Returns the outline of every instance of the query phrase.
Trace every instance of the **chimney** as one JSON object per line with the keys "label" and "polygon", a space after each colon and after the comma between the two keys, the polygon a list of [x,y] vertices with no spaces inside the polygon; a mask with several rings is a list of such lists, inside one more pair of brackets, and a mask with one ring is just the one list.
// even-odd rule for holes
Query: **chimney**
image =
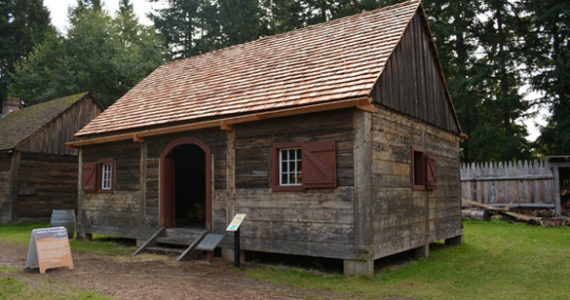
{"label": "chimney", "polygon": [[2,117],[4,117],[10,113],[12,112],[20,109],[20,99],[16,98],[8,97],[2,104]]}

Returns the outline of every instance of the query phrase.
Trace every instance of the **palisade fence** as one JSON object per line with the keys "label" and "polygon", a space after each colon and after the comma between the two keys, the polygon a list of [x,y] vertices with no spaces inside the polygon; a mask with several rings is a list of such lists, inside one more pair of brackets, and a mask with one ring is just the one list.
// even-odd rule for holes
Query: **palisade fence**
{"label": "palisade fence", "polygon": [[536,161],[500,162],[494,162],[462,164],[460,170],[462,190],[462,198],[493,206],[527,207],[530,208],[554,208],[553,191],[553,175],[549,167],[542,161]]}

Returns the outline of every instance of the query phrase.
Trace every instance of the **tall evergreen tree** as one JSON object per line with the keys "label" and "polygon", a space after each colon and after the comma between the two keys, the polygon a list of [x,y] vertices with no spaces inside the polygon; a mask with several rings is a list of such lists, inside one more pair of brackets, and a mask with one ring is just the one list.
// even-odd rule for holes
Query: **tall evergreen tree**
{"label": "tall evergreen tree", "polygon": [[525,37],[529,51],[527,65],[531,67],[530,71],[532,88],[544,94],[536,105],[546,105],[550,110],[552,115],[548,120],[548,124],[542,129],[536,145],[539,152],[544,155],[570,155],[570,54],[569,50],[570,36],[570,3],[563,1],[545,0],[527,0],[523,2],[525,11],[530,17],[531,30]]}
{"label": "tall evergreen tree", "polygon": [[[168,6],[148,15],[150,19],[154,22],[154,25],[163,37],[166,45],[173,53],[173,58],[178,58],[189,57],[199,53],[196,47],[196,41],[199,37],[200,33],[200,26],[206,21],[202,9],[208,1],[206,0],[168,0]],[[161,0],[148,0],[151,2],[157,2]]]}
{"label": "tall evergreen tree", "polygon": [[[531,158],[530,145],[526,139],[527,133],[525,127],[517,123],[524,117],[530,106],[530,102],[526,101],[520,91],[524,83],[522,66],[525,53],[520,37],[524,30],[521,26],[520,8],[517,3],[513,3],[500,0],[484,0],[486,18],[481,16],[478,26],[475,28],[482,55],[476,62],[477,76],[482,79],[478,84],[477,89],[482,92],[483,100],[482,114],[484,115],[483,121],[488,129],[483,134],[488,134],[482,142],[480,149],[484,149],[485,153],[481,158],[485,160],[500,160],[527,159]],[[488,143],[484,140],[495,141],[497,143]]]}
{"label": "tall evergreen tree", "polygon": [[56,31],[50,24],[49,12],[43,4],[43,0],[0,0],[0,102],[2,102],[7,95],[9,80],[8,73],[14,72],[16,64],[23,60],[33,49],[36,45],[44,41],[47,35]]}
{"label": "tall evergreen tree", "polygon": [[25,61],[18,65],[12,77],[11,94],[25,100],[28,104],[32,104],[83,91],[90,91],[105,107],[111,104],[163,62],[164,57],[162,43],[152,28],[140,25],[131,9],[123,6],[123,12],[119,12],[116,18],[111,18],[105,11],[89,9],[77,10],[70,20],[71,25],[64,38],[54,33],[32,53]]}
{"label": "tall evergreen tree", "polygon": [[259,38],[265,30],[262,22],[263,12],[260,7],[258,0],[217,0],[218,14],[217,18],[219,22],[220,34],[222,43],[221,47],[229,46],[244,43]]}
{"label": "tall evergreen tree", "polygon": [[486,125],[482,122],[483,118],[481,110],[484,96],[476,87],[483,78],[477,73],[478,69],[474,67],[476,58],[474,54],[477,49],[478,42],[475,28],[478,14],[482,13],[481,9],[482,5],[481,0],[460,0],[456,1],[444,0],[431,0],[424,3],[425,9],[437,44],[438,54],[441,60],[449,90],[463,131],[468,134],[469,138],[461,142],[461,159],[465,162],[481,161],[487,159],[482,147],[486,142]]}
{"label": "tall evergreen tree", "polygon": [[265,6],[268,7],[269,14],[268,18],[269,22],[268,26],[269,34],[277,34],[297,29],[305,26],[304,19],[304,10],[302,2],[299,0],[275,0],[266,2]]}
{"label": "tall evergreen tree", "polygon": [[101,0],[76,0],[76,5],[69,8],[68,11],[68,16],[70,19],[73,18],[78,17],[80,13],[87,10],[94,11],[101,11],[102,9],[102,5]]}

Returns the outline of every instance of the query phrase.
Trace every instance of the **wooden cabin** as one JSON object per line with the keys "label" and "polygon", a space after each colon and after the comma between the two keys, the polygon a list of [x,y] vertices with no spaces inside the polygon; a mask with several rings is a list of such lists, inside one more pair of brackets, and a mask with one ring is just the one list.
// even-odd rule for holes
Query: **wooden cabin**
{"label": "wooden cabin", "polygon": [[[172,62],[159,67],[77,134],[78,140],[67,145],[80,149],[79,233],[83,235],[100,234],[145,240],[166,227],[165,237],[186,228],[189,237],[193,229],[222,233],[237,212],[248,214],[241,228],[241,250],[342,259],[346,274],[371,274],[376,259],[415,248],[420,255],[428,255],[429,243],[441,240],[458,244],[462,239],[459,166],[459,144],[461,132],[425,15],[419,0],[404,3]],[[222,253],[232,254],[231,233],[221,245]]]}
{"label": "wooden cabin", "polygon": [[3,103],[3,116],[0,120],[0,223],[34,220],[49,220],[52,209],[75,209],[77,205],[77,186],[78,150],[66,147],[65,143],[73,140],[73,135],[80,129],[96,117],[103,109],[89,93],[82,93],[30,106],[20,109],[20,100],[11,97]]}

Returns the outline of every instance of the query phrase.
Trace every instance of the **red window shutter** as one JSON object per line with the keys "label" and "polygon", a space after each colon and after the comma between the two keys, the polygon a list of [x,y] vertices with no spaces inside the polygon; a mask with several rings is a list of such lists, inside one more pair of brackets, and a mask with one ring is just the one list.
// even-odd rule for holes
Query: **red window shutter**
{"label": "red window shutter", "polygon": [[428,169],[428,186],[431,190],[438,186],[437,185],[437,179],[436,160],[435,155],[431,154],[428,154],[427,159],[428,165],[427,163]]}
{"label": "red window shutter", "polygon": [[337,186],[336,165],[336,157],[335,142],[320,142],[316,143],[303,144],[302,149],[302,180],[304,188],[322,188],[335,187]]}
{"label": "red window shutter", "polygon": [[83,166],[83,191],[88,192],[95,192],[96,190],[97,176],[97,163],[93,162],[94,163],[84,163]]}

